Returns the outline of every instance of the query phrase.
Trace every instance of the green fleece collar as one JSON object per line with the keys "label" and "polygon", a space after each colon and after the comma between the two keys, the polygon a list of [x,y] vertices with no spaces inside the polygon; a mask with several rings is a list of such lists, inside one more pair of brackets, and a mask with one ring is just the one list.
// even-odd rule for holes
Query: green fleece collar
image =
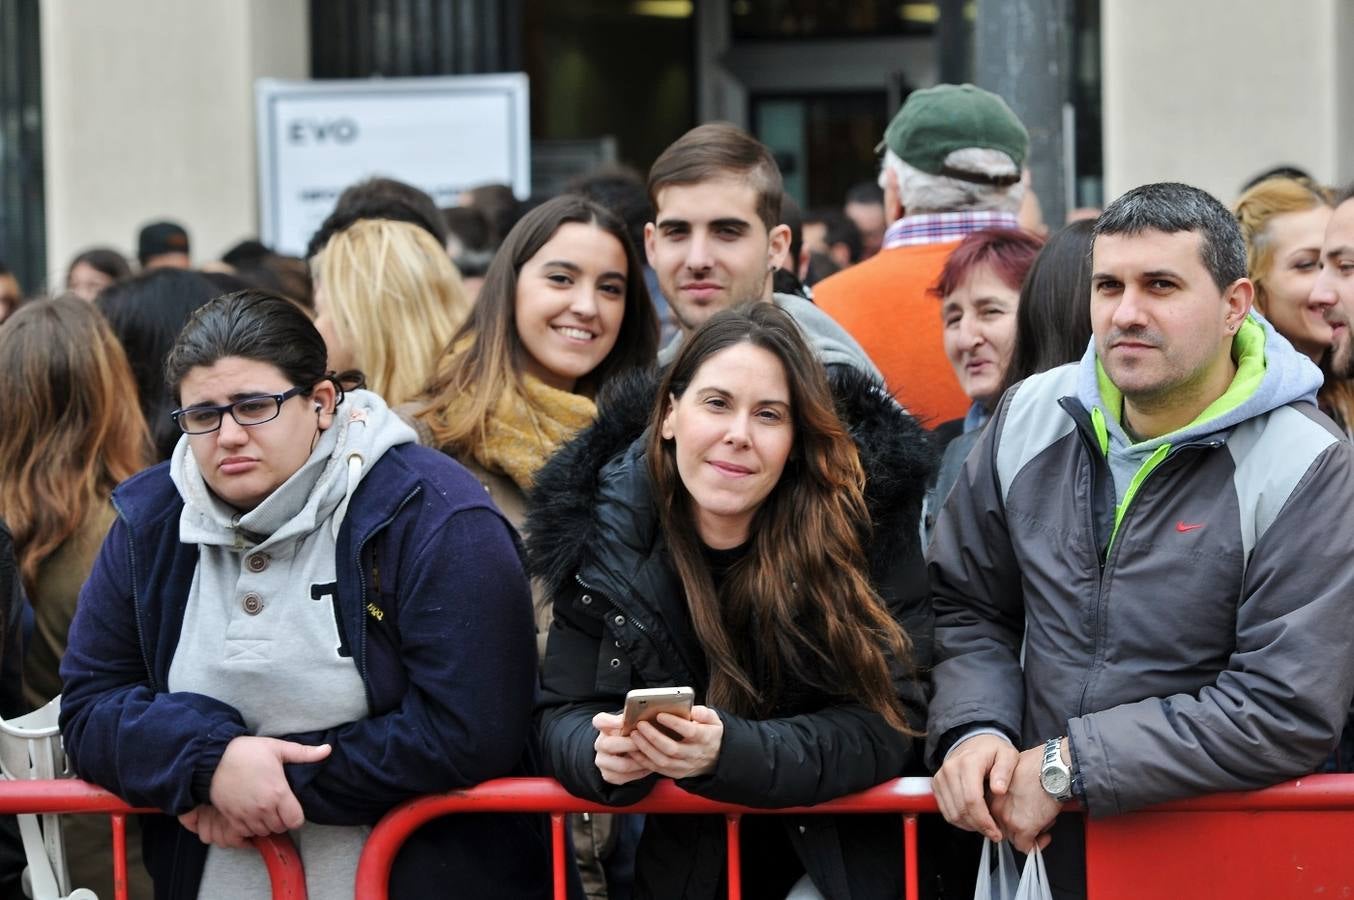
{"label": "green fleece collar", "polygon": [[[1266,332],[1249,314],[1233,340],[1232,356],[1237,366],[1237,372],[1227,390],[1200,413],[1195,419],[1172,434],[1194,429],[1240,406],[1254,395],[1264,378],[1266,367],[1264,349]],[[1115,421],[1123,422],[1123,395],[1110,379],[1097,356],[1096,370],[1102,405],[1115,416]],[[1100,434],[1105,424],[1100,420],[1096,428],[1103,452],[1108,452],[1108,433]],[[1164,435],[1152,440],[1165,440],[1168,436]]]}

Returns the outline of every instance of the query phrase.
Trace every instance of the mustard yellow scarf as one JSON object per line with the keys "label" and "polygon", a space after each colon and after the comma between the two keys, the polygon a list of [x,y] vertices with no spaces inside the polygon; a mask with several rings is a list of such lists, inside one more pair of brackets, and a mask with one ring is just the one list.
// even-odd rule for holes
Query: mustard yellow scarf
{"label": "mustard yellow scarf", "polygon": [[556,450],[579,431],[592,423],[596,416],[596,406],[592,400],[584,396],[554,388],[525,373],[522,377],[523,393],[509,389],[504,392],[488,420],[483,442],[477,444],[472,452],[475,461],[488,470],[505,474],[524,490],[529,489],[536,473]]}

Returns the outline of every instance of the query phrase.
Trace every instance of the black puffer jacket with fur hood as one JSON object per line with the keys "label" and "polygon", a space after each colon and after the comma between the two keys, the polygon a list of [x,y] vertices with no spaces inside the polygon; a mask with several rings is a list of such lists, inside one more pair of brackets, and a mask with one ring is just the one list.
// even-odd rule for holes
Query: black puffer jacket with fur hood
{"label": "black puffer jacket with fur hood", "polygon": [[[708,685],[706,664],[659,526],[644,458],[644,433],[658,386],[652,376],[612,384],[599,401],[599,420],[560,451],[537,475],[526,531],[531,572],[545,584],[555,612],[542,671],[542,698],[538,713],[549,769],[573,794],[623,806],[647,795],[655,776],[617,787],[604,781],[595,765],[593,714],[618,711],[631,688],[691,685],[701,701]],[[757,721],[718,710],[725,728],[716,771],[677,782],[687,791],[713,799],[771,809],[817,803],[885,781],[918,764],[920,744],[892,729],[881,716],[860,704],[825,698],[800,714]],[[865,493],[874,526],[869,555],[874,585],[912,641],[914,670],[895,665],[895,685],[913,726],[920,732],[927,718],[922,681],[930,664],[933,621],[919,543],[918,514],[935,459],[928,435],[878,385],[850,368],[832,367],[830,377],[837,408],[858,447],[867,478]],[[833,898],[897,897],[902,893],[898,817],[817,815],[744,820],[779,829],[823,895]],[[636,868],[636,897],[706,898],[721,895],[725,865],[724,826],[719,817],[661,816],[648,818]],[[744,839],[744,890],[770,879],[797,877],[797,867],[779,859],[774,871],[754,871]]]}

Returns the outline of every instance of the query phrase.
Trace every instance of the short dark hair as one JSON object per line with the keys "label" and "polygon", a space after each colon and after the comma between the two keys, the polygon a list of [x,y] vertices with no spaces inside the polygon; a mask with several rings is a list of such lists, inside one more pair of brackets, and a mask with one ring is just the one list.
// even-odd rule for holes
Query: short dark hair
{"label": "short dark hair", "polygon": [[1273,178],[1283,178],[1315,182],[1314,178],[1304,169],[1290,164],[1280,164],[1261,171],[1249,179],[1242,187],[1241,193],[1244,193],[1264,181]]}
{"label": "short dark hair", "polygon": [[874,205],[883,206],[884,200],[884,194],[882,189],[875,181],[863,181],[852,185],[847,191],[845,196],[844,205],[851,204]]}
{"label": "short dark hair", "polygon": [[1182,232],[1197,232],[1201,235],[1200,257],[1220,292],[1247,275],[1246,245],[1235,216],[1216,198],[1199,188],[1175,182],[1161,182],[1136,187],[1113,201],[1100,216],[1095,224],[1094,239],[1104,235],[1135,235],[1151,230],[1172,234]]}
{"label": "short dark hair", "polygon": [[110,248],[102,247],[94,247],[80,253],[72,259],[68,267],[68,273],[82,263],[89,266],[104,275],[116,281],[122,280],[131,276],[131,268],[127,260],[118,252]]}
{"label": "short dark hair", "polygon": [[668,186],[686,186],[718,178],[735,177],[746,181],[755,189],[757,214],[769,231],[781,224],[782,175],[769,149],[746,131],[726,122],[702,124],[690,130],[663,151],[650,169],[647,185],[650,202],[657,215],[659,193]]}
{"label": "short dark hair", "polygon": [[490,240],[489,225],[482,211],[472,206],[445,207],[441,211],[443,220],[448,232],[448,236],[457,238],[461,243],[464,251],[484,251],[490,248]]}
{"label": "short dark hair", "polygon": [[839,209],[823,207],[810,210],[803,218],[804,223],[822,223],[825,227],[825,242],[829,248],[840,243],[847,246],[850,263],[860,262],[864,249],[859,227]]}
{"label": "short dark hair", "polygon": [[182,433],[169,417],[169,411],[176,406],[164,377],[164,364],[183,326],[201,305],[223,292],[212,276],[192,270],[167,268],[152,270],[112,284],[99,293],[94,304],[103,314],[126,352],[136,384],[139,404],[149,426],[157,460],[168,459]]}
{"label": "short dark hair", "polygon": [[442,247],[446,245],[447,231],[440,212],[431,197],[420,189],[394,179],[383,177],[374,177],[347,187],[340,195],[333,210],[312,237],[306,250],[306,259],[310,259],[325,246],[334,234],[363,219],[383,219],[407,222],[418,226],[429,232]]}
{"label": "short dark hair", "polygon": [[227,357],[237,357],[274,365],[297,387],[309,388],[330,377],[326,371],[327,353],[325,342],[307,314],[292,301],[261,290],[249,289],[215,298],[195,311],[181,332],[165,363],[165,380],[174,399],[178,401],[181,382],[192,368],[210,366]]}
{"label": "short dark hair", "polygon": [[643,180],[639,174],[629,167],[616,165],[604,165],[570,182],[566,192],[579,194],[610,210],[623,220],[633,245],[642,253],[644,245],[644,227],[653,218],[653,209]]}

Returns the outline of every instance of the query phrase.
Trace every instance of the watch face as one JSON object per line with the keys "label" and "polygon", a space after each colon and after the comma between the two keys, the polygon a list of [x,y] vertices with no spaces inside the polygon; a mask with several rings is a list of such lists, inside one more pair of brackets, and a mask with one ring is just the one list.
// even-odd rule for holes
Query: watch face
{"label": "watch face", "polygon": [[1049,767],[1041,772],[1041,779],[1042,785],[1047,792],[1055,797],[1065,794],[1070,787],[1070,775],[1062,769]]}

